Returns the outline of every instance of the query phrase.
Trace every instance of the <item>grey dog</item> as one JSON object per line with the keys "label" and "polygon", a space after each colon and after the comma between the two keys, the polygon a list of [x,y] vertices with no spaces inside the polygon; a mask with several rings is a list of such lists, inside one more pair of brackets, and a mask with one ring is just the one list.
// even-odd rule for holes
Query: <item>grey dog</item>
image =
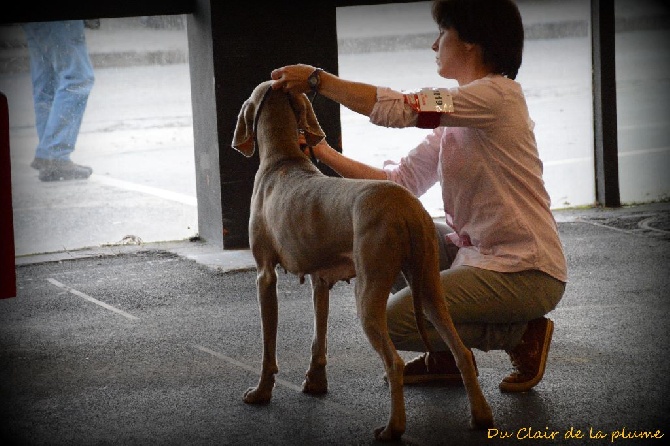
{"label": "grey dog", "polygon": [[[391,408],[387,425],[375,430],[375,439],[383,441],[397,440],[404,434],[406,421],[403,384],[404,362],[391,342],[386,323],[386,305],[392,285],[400,272],[404,273],[412,290],[416,315],[424,314],[436,328],[456,358],[470,403],[472,427],[481,429],[493,426],[492,411],[480,388],[471,354],[464,345],[455,329],[446,304],[441,296],[436,235],[432,220],[419,200],[403,187],[389,181],[348,179],[324,175],[300,149],[299,131],[303,131],[309,145],[315,145],[325,137],[306,94],[291,94],[271,88],[271,80],[258,85],[242,106],[235,131],[232,146],[249,158],[258,149],[260,161],[253,188],[249,226],[250,248],[257,266],[257,289],[262,323],[263,351],[261,376],[257,386],[247,389],[243,401],[253,404],[270,402],[278,368],[276,357],[276,343],[278,312],[276,267],[280,266],[303,281],[309,275],[312,288],[315,313],[315,330],[312,342],[312,354],[302,391],[309,394],[327,393],[326,361],[326,343],[329,291],[337,281],[355,279],[355,294],[358,316],[369,342],[382,359],[390,388]],[[422,318],[417,318],[417,324],[429,349]]]}

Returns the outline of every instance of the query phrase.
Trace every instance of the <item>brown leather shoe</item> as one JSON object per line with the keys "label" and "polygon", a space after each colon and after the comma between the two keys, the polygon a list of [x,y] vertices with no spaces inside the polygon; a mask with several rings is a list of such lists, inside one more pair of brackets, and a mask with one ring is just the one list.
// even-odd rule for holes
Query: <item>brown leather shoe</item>
{"label": "brown leather shoe", "polygon": [[554,327],[554,323],[549,319],[544,317],[530,321],[520,343],[512,350],[507,352],[515,369],[511,374],[503,379],[499,385],[500,390],[504,392],[524,392],[529,390],[539,383],[544,375],[548,353],[550,346]]}
{"label": "brown leather shoe", "polygon": [[[404,369],[404,384],[408,385],[417,384],[430,384],[435,383],[456,385],[463,383],[461,373],[456,364],[453,356],[450,351],[439,351],[441,352],[425,353],[406,363]],[[471,350],[470,349],[477,376],[478,376],[478,369]]]}

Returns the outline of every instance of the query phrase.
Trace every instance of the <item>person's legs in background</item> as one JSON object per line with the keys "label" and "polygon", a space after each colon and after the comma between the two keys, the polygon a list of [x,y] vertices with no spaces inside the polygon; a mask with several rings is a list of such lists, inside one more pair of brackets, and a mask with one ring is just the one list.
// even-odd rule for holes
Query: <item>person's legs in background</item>
{"label": "person's legs in background", "polygon": [[29,43],[31,58],[31,73],[35,106],[36,126],[39,138],[39,142],[32,166],[40,170],[40,180],[45,181],[88,178],[92,172],[91,168],[74,164],[70,159],[70,154],[74,151],[90,92],[94,82],[93,70],[86,44],[84,30],[84,22],[80,20],[70,21],[31,23],[23,25]]}
{"label": "person's legs in background", "polygon": [[[45,127],[50,115],[58,82],[56,73],[48,56],[48,52],[44,45],[45,41],[48,45],[51,27],[45,26],[41,23],[26,23],[22,25],[27,39],[30,58],[30,68],[35,118],[35,124],[39,142],[43,141]],[[49,152],[39,143],[34,157],[39,160],[51,158]]]}

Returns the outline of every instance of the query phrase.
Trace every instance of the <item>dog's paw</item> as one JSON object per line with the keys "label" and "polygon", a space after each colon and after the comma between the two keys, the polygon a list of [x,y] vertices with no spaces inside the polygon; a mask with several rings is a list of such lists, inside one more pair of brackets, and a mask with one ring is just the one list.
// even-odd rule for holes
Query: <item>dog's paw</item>
{"label": "dog's paw", "polygon": [[250,387],[244,394],[244,402],[248,404],[266,404],[270,402],[272,394],[272,389],[268,390],[260,389],[260,387]]}
{"label": "dog's paw", "polygon": [[324,394],[328,392],[328,387],[327,383],[318,383],[310,382],[307,378],[302,385],[302,392],[313,395],[319,395]]}
{"label": "dog's paw", "polygon": [[494,421],[492,411],[488,405],[484,406],[478,410],[473,408],[471,411],[471,417],[470,424],[471,428],[477,430],[481,430],[488,429],[494,427]]}
{"label": "dog's paw", "polygon": [[392,429],[387,426],[386,426],[375,429],[374,434],[376,440],[382,442],[389,442],[396,441],[400,440],[405,430],[400,430],[402,431]]}
{"label": "dog's paw", "polygon": [[324,394],[328,392],[328,385],[326,372],[325,368],[318,368],[313,370],[308,371],[302,385],[302,391],[307,394],[316,395]]}

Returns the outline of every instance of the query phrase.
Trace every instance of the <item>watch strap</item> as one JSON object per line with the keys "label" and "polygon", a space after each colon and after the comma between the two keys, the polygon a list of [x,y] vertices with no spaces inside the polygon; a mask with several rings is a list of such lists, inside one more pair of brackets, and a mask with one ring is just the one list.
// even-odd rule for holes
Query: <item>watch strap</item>
{"label": "watch strap", "polygon": [[[311,91],[315,93],[317,92],[321,82],[320,75],[320,73],[324,71],[320,68],[316,68],[308,77],[308,81]],[[317,81],[313,81],[314,78]]]}

